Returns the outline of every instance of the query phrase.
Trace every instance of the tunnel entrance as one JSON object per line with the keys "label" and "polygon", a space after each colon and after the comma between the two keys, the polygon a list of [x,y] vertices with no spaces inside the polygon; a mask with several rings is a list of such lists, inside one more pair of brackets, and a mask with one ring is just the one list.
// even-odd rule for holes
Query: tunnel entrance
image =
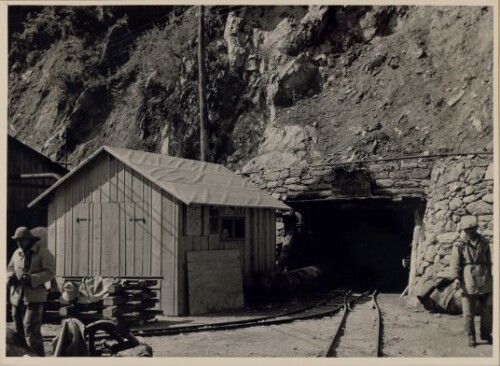
{"label": "tunnel entrance", "polygon": [[287,202],[292,208],[303,215],[303,228],[299,240],[295,241],[291,256],[291,266],[297,268],[314,264],[327,263],[332,266],[332,285],[349,287],[354,290],[364,290],[377,289],[383,292],[402,292],[408,283],[409,269],[402,266],[402,259],[410,257],[413,231],[415,224],[422,216],[426,204],[421,198],[405,198],[395,201],[389,198],[366,198],[364,199],[322,200],[294,201]]}

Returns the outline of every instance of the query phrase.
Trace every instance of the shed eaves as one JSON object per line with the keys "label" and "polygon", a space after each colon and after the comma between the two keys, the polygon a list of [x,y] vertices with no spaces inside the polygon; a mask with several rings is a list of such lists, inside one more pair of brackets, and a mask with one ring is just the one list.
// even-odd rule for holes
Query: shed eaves
{"label": "shed eaves", "polygon": [[77,167],[29,204],[30,207],[34,205],[48,195],[84,165],[104,151],[116,158],[186,204],[203,204],[228,206],[271,208],[285,210],[291,210],[288,206],[221,165],[198,161],[178,158],[128,149],[104,146]]}

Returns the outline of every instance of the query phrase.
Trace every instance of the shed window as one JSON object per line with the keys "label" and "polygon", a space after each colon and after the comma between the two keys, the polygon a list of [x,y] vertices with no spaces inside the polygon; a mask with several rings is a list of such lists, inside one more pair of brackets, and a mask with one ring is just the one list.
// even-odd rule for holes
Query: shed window
{"label": "shed window", "polygon": [[244,217],[223,217],[221,225],[221,240],[240,240],[245,238],[245,222]]}

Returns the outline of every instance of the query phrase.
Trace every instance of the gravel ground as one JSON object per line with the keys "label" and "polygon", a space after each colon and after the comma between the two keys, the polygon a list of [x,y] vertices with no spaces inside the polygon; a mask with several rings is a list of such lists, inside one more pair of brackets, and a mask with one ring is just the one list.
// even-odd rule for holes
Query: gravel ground
{"label": "gravel ground", "polygon": [[[261,326],[233,330],[205,332],[158,337],[139,337],[140,340],[152,346],[156,357],[322,357],[326,351],[340,318],[338,315],[315,320],[303,320],[281,325]],[[381,294],[378,299],[383,318],[383,339],[382,350],[384,357],[492,357],[492,346],[481,342],[476,348],[467,348],[467,338],[463,332],[462,317],[442,314],[432,314],[422,310],[406,308],[401,305],[397,294]],[[227,315],[221,314],[214,316],[178,318],[164,318],[164,322],[172,322],[176,319],[178,324],[208,323],[235,319],[237,315],[233,313]],[[43,334],[55,334],[59,327],[54,325],[44,325]],[[284,309],[300,305],[296,303],[279,307]],[[277,306],[269,308],[269,312],[277,312]],[[47,351],[51,351],[50,343],[46,343]],[[247,314],[248,317],[257,314]]]}
{"label": "gravel ground", "polygon": [[[161,357],[301,357],[317,357],[323,355],[328,347],[339,317],[335,316],[316,320],[304,320],[282,325],[256,327],[229,331],[207,332],[166,337],[154,337],[141,339],[153,347],[156,356]],[[442,314],[431,314],[425,311],[405,308],[401,305],[397,294],[380,294],[379,301],[383,317],[383,339],[382,352],[385,357],[492,357],[492,345],[480,344],[475,348],[467,348],[467,339],[463,332],[462,317]]]}

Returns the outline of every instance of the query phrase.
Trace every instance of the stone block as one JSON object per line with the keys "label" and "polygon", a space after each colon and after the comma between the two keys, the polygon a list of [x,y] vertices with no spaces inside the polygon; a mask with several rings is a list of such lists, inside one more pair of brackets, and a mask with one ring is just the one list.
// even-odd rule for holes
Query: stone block
{"label": "stone block", "polygon": [[426,161],[418,161],[417,167],[418,166],[420,168],[429,168],[429,170],[432,166],[432,164]]}
{"label": "stone block", "polygon": [[398,162],[385,162],[380,164],[384,167],[384,170],[392,171],[399,170],[400,168],[400,166]]}
{"label": "stone block", "polygon": [[436,273],[435,276],[436,280],[438,278],[448,278],[450,277],[450,273],[448,269],[443,269],[443,270]]}
{"label": "stone block", "polygon": [[435,246],[428,246],[425,253],[424,258],[424,260],[430,263],[433,263],[435,255],[436,255],[436,250],[437,250]]}
{"label": "stone block", "polygon": [[288,178],[284,181],[284,184],[288,185],[291,184],[296,184],[301,183],[301,179],[298,177],[293,176]]}
{"label": "stone block", "polygon": [[373,173],[378,173],[387,171],[385,167],[379,164],[372,164],[368,166],[368,170]]}
{"label": "stone block", "polygon": [[406,179],[407,177],[407,173],[408,172],[399,170],[397,171],[392,171],[389,173],[389,177],[393,179]]}
{"label": "stone block", "polygon": [[417,274],[420,275],[424,274],[426,269],[430,266],[430,263],[425,261],[421,261],[419,265],[417,270]]}
{"label": "stone block", "polygon": [[415,160],[401,160],[400,163],[401,168],[416,168],[419,166],[419,162]]}
{"label": "stone block", "polygon": [[448,200],[444,199],[444,200],[439,201],[434,204],[433,207],[436,211],[439,210],[447,210],[449,206],[449,204]]}
{"label": "stone block", "polygon": [[281,196],[280,193],[275,192],[274,194],[273,192],[271,196],[274,198],[279,200]]}
{"label": "stone block", "polygon": [[459,237],[459,233],[457,232],[445,232],[447,233],[438,234],[436,237],[438,242],[441,243],[452,243],[456,241]]}
{"label": "stone block", "polygon": [[470,204],[472,202],[476,201],[476,199],[475,195],[469,195],[471,196],[467,196],[463,198],[463,203],[466,204]]}
{"label": "stone block", "polygon": [[319,178],[305,178],[301,180],[301,183],[307,185],[311,185],[315,183],[317,183],[318,179]]}
{"label": "stone block", "polygon": [[488,222],[493,220],[493,215],[481,215],[479,216],[478,217],[478,221],[484,221]]}
{"label": "stone block", "polygon": [[473,192],[474,194],[474,186],[472,185],[468,185],[470,186],[465,187],[464,192],[465,196],[468,196],[472,194]]}
{"label": "stone block", "polygon": [[494,200],[493,198],[493,194],[487,194],[482,197],[482,200],[488,203],[491,203],[492,204]]}
{"label": "stone block", "polygon": [[456,192],[461,190],[467,186],[464,183],[460,182],[453,182],[448,185],[448,190],[452,192]]}
{"label": "stone block", "polygon": [[420,182],[419,181],[411,180],[396,180],[394,184],[395,187],[408,188],[417,188],[421,186]]}
{"label": "stone block", "polygon": [[493,212],[493,208],[492,204],[482,201],[479,201],[468,204],[466,207],[467,211],[474,215],[483,215],[492,214]]}
{"label": "stone block", "polygon": [[324,169],[322,170],[315,170],[311,171],[311,175],[315,177],[319,177],[331,175],[331,170],[329,169]]}
{"label": "stone block", "polygon": [[470,184],[474,184],[484,179],[485,174],[485,169],[481,167],[473,167],[466,175],[466,182]]}
{"label": "stone block", "polygon": [[384,188],[388,188],[393,187],[394,183],[394,180],[390,179],[379,179],[375,182],[378,187]]}
{"label": "stone block", "polygon": [[408,173],[408,178],[415,179],[426,179],[430,178],[431,171],[428,169],[414,169]]}
{"label": "stone block", "polygon": [[374,174],[373,175],[374,179],[384,179],[389,178],[389,172],[387,171],[380,171],[382,172],[378,172]]}
{"label": "stone block", "polygon": [[270,181],[278,180],[280,177],[280,172],[270,172],[265,175],[265,180]]}
{"label": "stone block", "polygon": [[464,173],[464,165],[462,161],[454,166],[449,166],[448,165],[447,170],[443,175],[443,183],[446,184],[453,182],[456,182],[460,180],[460,176]]}
{"label": "stone block", "polygon": [[[434,215],[434,219],[436,223],[436,225],[439,221],[443,221],[447,216],[449,214],[447,210],[437,210]],[[445,223],[443,222],[441,224],[443,227]],[[451,217],[451,214],[450,215]]]}
{"label": "stone block", "polygon": [[437,254],[434,256],[433,263],[437,263],[440,262],[440,258],[441,258],[439,254]]}
{"label": "stone block", "polygon": [[457,197],[454,197],[449,203],[449,209],[453,211],[457,209],[463,205],[461,204],[463,204],[461,199]]}
{"label": "stone block", "polygon": [[287,192],[287,188],[285,187],[277,187],[274,191],[278,193],[285,193]]}
{"label": "stone block", "polygon": [[491,159],[483,156],[477,156],[477,158],[473,160],[473,165],[479,167],[487,167],[490,165],[491,161]]}
{"label": "stone block", "polygon": [[492,162],[488,165],[484,178],[484,180],[493,180],[494,178],[494,171],[493,164]]}
{"label": "stone block", "polygon": [[281,171],[279,175],[279,178],[284,179],[288,178],[290,174],[289,170],[287,169],[285,169]]}
{"label": "stone block", "polygon": [[268,181],[266,185],[266,188],[273,188],[277,187],[278,183],[277,181]]}
{"label": "stone block", "polygon": [[295,192],[304,192],[309,190],[310,189],[306,186],[297,184],[292,184],[288,186],[288,191]]}
{"label": "stone block", "polygon": [[300,177],[304,170],[303,168],[292,168],[291,170],[290,168],[289,176],[292,177]]}

